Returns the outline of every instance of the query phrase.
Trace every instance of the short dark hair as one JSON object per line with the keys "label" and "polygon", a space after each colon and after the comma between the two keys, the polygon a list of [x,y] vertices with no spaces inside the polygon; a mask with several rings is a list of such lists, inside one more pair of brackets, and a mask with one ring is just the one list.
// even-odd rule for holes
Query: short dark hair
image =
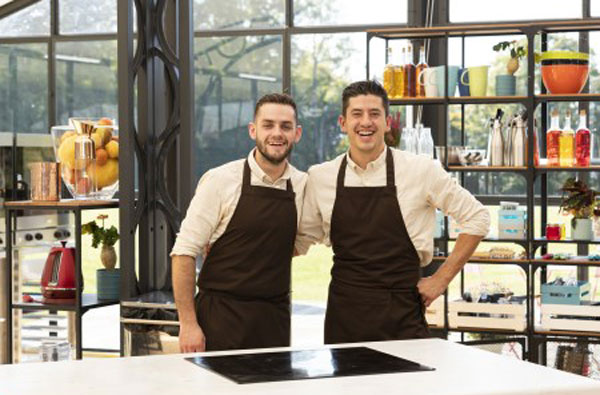
{"label": "short dark hair", "polygon": [[295,118],[296,122],[298,122],[298,117],[297,108],[296,104],[294,100],[290,95],[283,93],[269,93],[261,97],[257,102],[255,106],[254,115],[255,120],[259,110],[264,104],[269,103],[287,105],[291,106],[294,110]]}
{"label": "short dark hair", "polygon": [[349,105],[350,98],[362,95],[374,95],[379,97],[382,99],[382,103],[385,110],[385,116],[389,115],[389,99],[387,93],[381,84],[373,80],[366,80],[362,81],[358,81],[350,84],[343,90],[342,97],[342,115],[346,116],[346,111]]}

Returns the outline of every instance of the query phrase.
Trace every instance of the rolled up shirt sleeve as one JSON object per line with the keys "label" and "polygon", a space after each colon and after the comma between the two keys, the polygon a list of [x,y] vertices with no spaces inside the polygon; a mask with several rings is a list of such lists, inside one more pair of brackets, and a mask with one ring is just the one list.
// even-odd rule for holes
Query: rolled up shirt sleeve
{"label": "rolled up shirt sleeve", "polygon": [[299,255],[303,255],[307,253],[311,245],[324,242],[326,233],[324,229],[322,214],[320,210],[319,204],[317,183],[314,176],[309,169],[305,192],[301,218],[295,243],[295,250]]}
{"label": "rolled up shirt sleeve", "polygon": [[221,218],[222,208],[222,203],[221,194],[219,191],[219,181],[213,171],[208,171],[203,175],[198,183],[194,196],[190,204],[171,252],[170,256],[183,255],[197,257],[207,245]]}
{"label": "rolled up shirt sleeve", "polygon": [[488,209],[469,192],[458,184],[442,167],[433,161],[429,173],[428,181],[429,185],[427,196],[428,201],[434,206],[453,218],[461,227],[461,233],[485,237],[488,233],[490,229],[490,215]]}

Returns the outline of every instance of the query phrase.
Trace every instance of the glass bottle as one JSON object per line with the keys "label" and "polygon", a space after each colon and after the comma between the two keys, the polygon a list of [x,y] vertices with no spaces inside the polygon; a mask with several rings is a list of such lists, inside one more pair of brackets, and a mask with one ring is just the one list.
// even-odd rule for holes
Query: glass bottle
{"label": "glass bottle", "polygon": [[559,117],[558,110],[554,109],[551,114],[551,125],[546,133],[547,145],[547,165],[557,167],[560,165],[559,157],[560,158],[559,142],[559,138],[561,133],[559,125]]}
{"label": "glass bottle", "polygon": [[559,162],[561,167],[573,167],[574,163],[574,149],[575,143],[574,132],[571,126],[571,112],[568,110],[565,119],[565,124],[562,131],[560,132],[559,143]]}
{"label": "glass bottle", "polygon": [[419,154],[422,154],[431,158],[433,158],[434,146],[434,142],[431,133],[431,128],[425,127],[426,128],[421,128],[421,132],[419,136]]}
{"label": "glass bottle", "polygon": [[391,46],[388,50],[388,62],[384,68],[383,77],[383,86],[387,93],[389,98],[394,98],[394,66],[392,62],[392,50]]}
{"label": "glass bottle", "polygon": [[420,74],[429,66],[426,62],[425,55],[425,47],[421,45],[419,53],[419,62],[416,67],[415,78],[415,97],[425,97],[425,86],[423,82],[423,84],[419,83],[420,79]]}
{"label": "glass bottle", "polygon": [[412,45],[409,42],[405,58],[404,67],[404,88],[403,92],[405,97],[415,97],[416,91],[416,70],[415,66],[413,62],[413,50]]}
{"label": "glass bottle", "polygon": [[586,125],[586,111],[581,109],[580,114],[580,118],[579,125],[575,137],[576,148],[575,152],[575,156],[576,166],[583,167],[589,167],[590,163],[590,159],[591,137],[590,132]]}
{"label": "glass bottle", "polygon": [[405,50],[403,47],[402,52],[402,56],[397,64],[394,69],[394,89],[395,93],[394,98],[400,98],[404,97],[404,66]]}

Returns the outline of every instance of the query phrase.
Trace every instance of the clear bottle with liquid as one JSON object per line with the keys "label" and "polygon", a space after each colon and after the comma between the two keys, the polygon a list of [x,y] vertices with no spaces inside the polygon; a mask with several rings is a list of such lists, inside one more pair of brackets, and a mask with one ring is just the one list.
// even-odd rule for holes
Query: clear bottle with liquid
{"label": "clear bottle with liquid", "polygon": [[425,53],[425,47],[421,45],[419,53],[419,62],[416,67],[415,78],[415,97],[425,97],[425,85],[420,83],[420,74],[429,66],[426,62]]}
{"label": "clear bottle with liquid", "polygon": [[412,44],[409,43],[407,49],[404,64],[404,97],[415,97],[416,93],[416,68],[413,62],[413,49]]}
{"label": "clear bottle with liquid", "polygon": [[384,68],[383,77],[383,86],[387,93],[389,98],[394,98],[395,93],[394,86],[394,69],[395,67],[392,62],[393,58],[392,57],[392,49],[391,46],[388,50],[388,62]]}
{"label": "clear bottle with liquid", "polygon": [[404,92],[404,66],[405,50],[403,47],[402,51],[402,55],[394,69],[394,89],[395,93],[394,98],[400,98],[405,97]]}
{"label": "clear bottle with liquid", "polygon": [[565,124],[563,128],[560,133],[559,142],[559,162],[561,167],[573,167],[574,163],[574,157],[575,137],[573,129],[571,127],[571,112],[568,110],[565,119]]}
{"label": "clear bottle with liquid", "polygon": [[560,157],[559,140],[561,133],[559,122],[559,114],[557,109],[554,109],[551,114],[551,125],[546,133],[547,147],[547,165],[552,167],[556,167],[560,166]]}
{"label": "clear bottle with liquid", "polygon": [[589,167],[590,163],[591,137],[590,131],[587,127],[586,122],[586,111],[581,109],[579,124],[575,136],[575,165],[579,167]]}

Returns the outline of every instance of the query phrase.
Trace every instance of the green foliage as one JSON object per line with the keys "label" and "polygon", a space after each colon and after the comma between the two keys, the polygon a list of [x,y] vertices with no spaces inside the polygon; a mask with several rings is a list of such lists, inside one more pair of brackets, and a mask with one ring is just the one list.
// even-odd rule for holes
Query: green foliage
{"label": "green foliage", "polygon": [[505,50],[508,48],[510,49],[510,54],[511,58],[515,58],[519,59],[523,58],[527,55],[527,51],[526,46],[518,45],[518,41],[514,40],[512,41],[504,41],[500,42],[493,46],[493,50],[497,52]]}
{"label": "green foliage", "polygon": [[571,177],[566,180],[561,189],[563,192],[562,201],[560,205],[560,211],[567,212],[575,217],[573,219],[582,219],[589,218],[592,216],[595,204],[595,197],[600,195],[600,193],[592,189],[583,181]]}
{"label": "green foliage", "polygon": [[104,228],[104,220],[107,216],[102,216],[97,217],[103,221],[102,227],[97,225],[96,221],[91,221],[83,225],[82,226],[82,234],[92,234],[92,246],[97,249],[100,244],[103,246],[113,246],[119,239],[119,233],[117,229],[114,225],[109,228]]}

